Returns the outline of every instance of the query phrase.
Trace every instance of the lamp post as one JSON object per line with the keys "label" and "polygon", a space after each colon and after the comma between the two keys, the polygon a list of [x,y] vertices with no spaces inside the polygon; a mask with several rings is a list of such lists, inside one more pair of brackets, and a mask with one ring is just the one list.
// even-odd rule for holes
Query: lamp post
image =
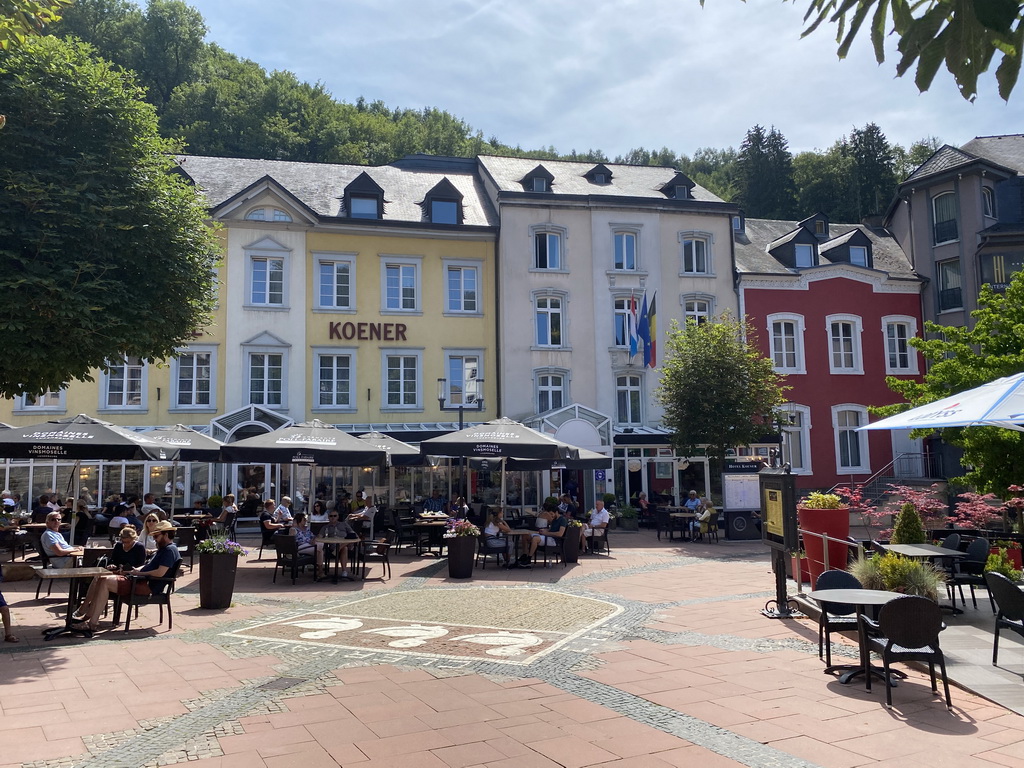
{"label": "lamp post", "polygon": [[[478,411],[483,411],[483,378],[466,378],[457,407],[445,406],[450,399],[450,395],[447,378],[437,378],[437,397],[440,411],[458,411],[459,430],[464,429],[464,412],[468,402],[471,409]],[[460,457],[460,495],[466,498],[465,471],[465,457]]]}

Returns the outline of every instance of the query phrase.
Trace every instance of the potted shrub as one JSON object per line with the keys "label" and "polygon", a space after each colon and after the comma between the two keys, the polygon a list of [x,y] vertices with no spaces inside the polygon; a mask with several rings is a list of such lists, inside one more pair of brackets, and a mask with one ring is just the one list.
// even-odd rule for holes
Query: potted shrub
{"label": "potted shrub", "polygon": [[616,498],[614,494],[610,493],[605,493],[602,497],[606,509],[613,509],[616,505]]}
{"label": "potted shrub", "polygon": [[449,519],[443,537],[447,546],[449,577],[461,579],[472,578],[477,544],[481,529],[468,520]]}
{"label": "potted shrub", "polygon": [[[797,505],[800,529],[806,532],[803,539],[809,563],[811,583],[816,583],[819,575],[827,569],[845,568],[848,557],[848,547],[843,542],[849,537],[849,509],[838,495],[831,493],[813,492],[801,500]],[[824,534],[835,541],[828,541],[828,563],[826,568],[824,542],[821,536],[813,534]]]}
{"label": "potted shrub", "polygon": [[848,570],[868,589],[881,589],[906,594],[922,596],[937,601],[940,590],[945,590],[946,574],[929,563],[900,556],[894,553],[887,553],[886,555],[863,559],[853,564]]}
{"label": "potted shrub", "polygon": [[894,544],[921,544],[926,542],[926,536],[920,515],[914,505],[908,502],[902,505],[889,541]]}
{"label": "potted shrub", "polygon": [[577,563],[579,559],[580,543],[580,532],[583,526],[581,521],[573,519],[569,519],[567,523],[567,527],[563,537],[563,563]]}
{"label": "potted shrub", "polygon": [[238,559],[248,553],[241,545],[222,536],[212,536],[196,543],[195,552],[199,555],[200,577],[200,607],[206,609],[225,609],[230,607],[236,575]]}
{"label": "potted shrub", "polygon": [[616,510],[615,515],[617,519],[618,527],[623,530],[634,531],[638,531],[638,516],[639,512],[636,508],[629,506]]}
{"label": "potted shrub", "polygon": [[[223,509],[223,500],[222,496],[218,494],[213,494],[207,500],[207,506],[211,511]],[[217,516],[220,512],[215,512],[213,516]]]}
{"label": "potted shrub", "polygon": [[999,550],[1005,551],[1006,556],[1014,568],[1018,570],[1024,569],[1024,558],[1022,558],[1022,546],[1020,542],[1005,540],[996,540],[994,545],[990,550],[990,554],[997,554]]}
{"label": "potted shrub", "polygon": [[1022,571],[1014,567],[1007,553],[1009,550],[1005,548],[997,548],[995,552],[989,554],[984,570],[996,572],[1002,574],[1015,583],[1020,581],[1022,576]]}

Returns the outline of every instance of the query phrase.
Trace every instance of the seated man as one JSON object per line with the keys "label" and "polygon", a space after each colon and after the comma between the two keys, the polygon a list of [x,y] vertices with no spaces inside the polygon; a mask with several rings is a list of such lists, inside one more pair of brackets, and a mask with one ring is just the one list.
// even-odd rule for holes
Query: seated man
{"label": "seated man", "polygon": [[73,567],[75,557],[82,554],[84,550],[80,547],[72,547],[59,531],[62,519],[60,512],[51,511],[47,516],[45,521],[47,528],[43,533],[40,540],[42,547],[50,562],[50,567],[60,569]]}
{"label": "seated man", "polygon": [[423,512],[446,512],[446,505],[445,500],[441,497],[438,489],[434,489],[432,492],[431,497],[425,500],[423,504]]}
{"label": "seated man", "polygon": [[150,530],[157,544],[157,550],[148,561],[140,567],[121,572],[121,575],[99,576],[95,577],[90,586],[85,600],[73,618],[80,622],[72,627],[80,631],[95,631],[98,625],[99,619],[105,608],[109,593],[128,596],[133,581],[127,578],[127,574],[146,577],[147,580],[139,580],[135,582],[135,594],[162,594],[167,588],[167,584],[161,581],[147,582],[150,577],[157,579],[172,575],[168,572],[181,557],[173,539],[176,529],[169,521],[160,521]]}
{"label": "seated man", "polygon": [[277,533],[288,526],[286,524],[275,521],[275,503],[273,499],[268,499],[263,505],[263,510],[259,517],[261,529],[263,546],[271,543],[272,537]]}
{"label": "seated man", "polygon": [[[352,580],[348,570],[348,553],[359,541],[357,533],[347,521],[340,521],[338,512],[333,510],[328,513],[328,523],[319,532],[316,543],[317,551],[317,569],[319,573],[324,573],[323,567],[325,558],[325,547],[339,547],[338,556],[342,579]],[[350,544],[325,544],[318,540],[322,538],[342,538],[353,542]]]}
{"label": "seated man", "polygon": [[591,510],[588,523],[581,528],[581,547],[587,552],[587,541],[592,538],[595,539],[606,536],[610,517],[609,513],[604,507],[604,503],[602,499],[595,500],[595,507]]}
{"label": "seated man", "polygon": [[539,531],[532,534],[528,554],[531,561],[534,557],[536,552],[540,545],[549,546],[556,546],[556,539],[564,537],[567,527],[567,519],[557,509],[545,508],[540,515],[548,522],[546,531]]}

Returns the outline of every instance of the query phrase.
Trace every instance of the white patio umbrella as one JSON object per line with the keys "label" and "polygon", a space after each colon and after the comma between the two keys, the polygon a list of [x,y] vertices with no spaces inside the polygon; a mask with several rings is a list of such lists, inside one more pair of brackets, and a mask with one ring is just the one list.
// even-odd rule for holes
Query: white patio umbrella
{"label": "white patio umbrella", "polygon": [[858,430],[899,429],[938,429],[950,427],[985,426],[995,426],[1024,432],[1024,371],[980,386],[909,410],[891,417],[863,426]]}

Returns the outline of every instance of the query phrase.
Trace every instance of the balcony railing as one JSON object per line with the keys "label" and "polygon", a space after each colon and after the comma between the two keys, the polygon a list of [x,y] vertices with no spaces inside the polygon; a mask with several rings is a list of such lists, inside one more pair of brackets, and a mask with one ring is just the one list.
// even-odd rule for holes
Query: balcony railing
{"label": "balcony railing", "polygon": [[963,308],[961,288],[954,288],[939,290],[938,294],[939,307],[939,311]]}
{"label": "balcony railing", "polygon": [[956,218],[947,221],[935,222],[933,226],[934,240],[934,244],[937,245],[948,242],[954,241],[958,239],[958,231]]}

